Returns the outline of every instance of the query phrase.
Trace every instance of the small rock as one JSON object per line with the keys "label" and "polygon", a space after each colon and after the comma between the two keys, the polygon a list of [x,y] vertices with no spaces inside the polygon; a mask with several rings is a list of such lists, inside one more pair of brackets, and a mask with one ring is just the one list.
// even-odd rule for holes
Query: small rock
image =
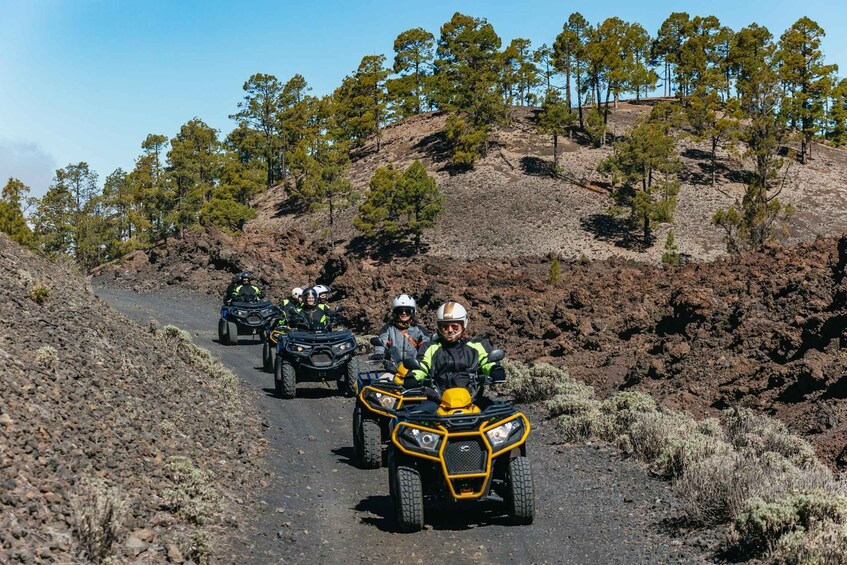
{"label": "small rock", "polygon": [[178,546],[174,544],[168,544],[167,549],[167,556],[168,560],[172,563],[181,564],[184,562],[184,558]]}
{"label": "small rock", "polygon": [[132,555],[133,557],[137,556],[148,548],[148,544],[142,540],[134,536],[130,536],[125,543],[124,546]]}

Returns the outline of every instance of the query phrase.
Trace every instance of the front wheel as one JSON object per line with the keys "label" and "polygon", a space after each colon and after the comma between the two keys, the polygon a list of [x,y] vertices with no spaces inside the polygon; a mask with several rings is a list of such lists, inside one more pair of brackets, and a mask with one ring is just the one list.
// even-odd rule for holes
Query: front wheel
{"label": "front wheel", "polygon": [[263,370],[268,373],[273,372],[274,368],[273,355],[273,349],[270,343],[266,341],[263,345]]}
{"label": "front wheel", "polygon": [[405,533],[417,532],[423,529],[424,521],[422,486],[420,475],[416,469],[397,465],[395,477],[395,507],[398,526],[399,531]]}
{"label": "front wheel", "polygon": [[277,356],[275,366],[275,393],[282,398],[291,399],[296,396],[296,374],[295,367],[290,363]]}
{"label": "front wheel", "polygon": [[360,463],[362,468],[369,469],[377,469],[381,466],[382,460],[381,429],[379,422],[367,417],[360,419]]}
{"label": "front wheel", "polygon": [[531,524],[534,519],[535,504],[534,497],[534,489],[530,461],[526,456],[520,456],[509,461],[508,474],[508,494],[506,501],[510,518],[514,524],[523,525]]}
{"label": "front wheel", "polygon": [[228,327],[226,319],[220,318],[218,325],[218,340],[221,345],[226,345],[228,342]]}
{"label": "front wheel", "polygon": [[235,346],[233,345],[238,345],[238,325],[234,322],[228,321],[227,324],[228,345]]}

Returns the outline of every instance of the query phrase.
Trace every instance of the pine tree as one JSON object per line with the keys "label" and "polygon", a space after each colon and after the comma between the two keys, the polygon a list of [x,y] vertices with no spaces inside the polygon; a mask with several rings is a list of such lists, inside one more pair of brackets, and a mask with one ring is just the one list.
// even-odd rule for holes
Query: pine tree
{"label": "pine tree", "polygon": [[553,175],[558,173],[558,137],[569,131],[574,122],[575,114],[571,113],[556,90],[549,90],[542,104],[541,111],[538,115],[538,122],[537,126],[540,132],[552,135],[554,152],[553,159]]}
{"label": "pine tree", "polygon": [[34,236],[25,219],[22,208],[23,202],[30,189],[22,182],[15,178],[9,178],[7,183],[4,187],[0,199],[0,231],[8,235],[11,239],[24,246],[33,246],[35,242]]}
{"label": "pine tree", "polygon": [[171,148],[167,155],[168,162],[167,173],[167,208],[166,223],[182,235],[185,228],[199,223],[201,206],[210,201],[220,176],[220,143],[217,137],[217,130],[210,127],[197,117],[182,125],[179,133],[171,141]]}
{"label": "pine tree", "polygon": [[282,91],[282,86],[274,75],[258,73],[251,76],[243,85],[243,90],[247,93],[244,97],[243,101],[238,103],[239,111],[228,117],[237,121],[242,127],[255,134],[250,140],[257,147],[260,157],[265,163],[267,174],[266,186],[271,187],[278,179],[274,173],[278,156],[282,148],[282,140],[280,135],[278,110],[280,106],[280,95]]}
{"label": "pine tree", "polygon": [[412,239],[417,253],[421,251],[421,238],[426,229],[432,227],[443,207],[443,198],[437,186],[435,179],[428,175],[420,161],[415,161],[402,173],[390,165],[376,170],[370,182],[370,189],[354,220],[354,226],[367,237],[384,242],[392,243]]}
{"label": "pine tree", "polygon": [[447,138],[453,148],[453,161],[456,166],[469,167],[486,152],[489,128],[505,118],[506,107],[498,88],[500,76],[498,65],[501,40],[487,20],[470,17],[456,12],[450,21],[443,25],[438,43],[434,77],[438,107],[450,112],[447,129]]}
{"label": "pine tree", "polygon": [[353,75],[346,77],[334,95],[335,109],[339,126],[343,132],[344,137],[352,142],[354,146],[361,146],[370,136],[375,136],[377,143],[376,150],[379,151],[383,126],[387,119],[387,94],[385,88],[385,81],[388,75],[388,70],[384,68],[385,59],[384,55],[370,55],[363,57],[357,70]]}
{"label": "pine tree", "polygon": [[396,114],[400,119],[416,114],[420,114],[429,103],[430,96],[435,42],[433,34],[421,28],[413,28],[400,33],[394,41],[394,48],[395,56],[393,64],[393,72],[399,76],[389,81],[387,85],[390,94],[390,98],[397,109]]}
{"label": "pine tree", "polygon": [[622,185],[614,192],[617,205],[629,211],[629,220],[634,225],[642,225],[644,244],[649,244],[651,240],[651,221],[666,222],[672,221],[680,185],[677,175],[681,168],[674,138],[670,135],[668,124],[658,119],[648,119],[640,123],[631,131],[629,139],[615,144],[615,153],[598,166],[599,171],[612,177],[613,183]]}
{"label": "pine tree", "polygon": [[693,130],[693,138],[699,141],[707,140],[710,144],[711,178],[711,185],[715,186],[716,182],[717,160],[717,149],[738,139],[741,132],[741,113],[739,109],[737,99],[731,99],[726,104],[722,104],[716,90],[707,90],[702,85],[687,99],[686,114],[689,123]]}
{"label": "pine tree", "polygon": [[825,115],[825,105],[832,88],[831,76],[837,71],[837,65],[825,65],[823,54],[820,49],[821,40],[825,35],[824,30],[815,22],[806,16],[796,21],[780,38],[779,49],[775,55],[775,62],[779,67],[779,77],[792,95],[784,100],[783,113],[794,128],[799,129],[801,136],[801,162],[806,164],[806,159],[811,157],[811,141],[822,128]]}

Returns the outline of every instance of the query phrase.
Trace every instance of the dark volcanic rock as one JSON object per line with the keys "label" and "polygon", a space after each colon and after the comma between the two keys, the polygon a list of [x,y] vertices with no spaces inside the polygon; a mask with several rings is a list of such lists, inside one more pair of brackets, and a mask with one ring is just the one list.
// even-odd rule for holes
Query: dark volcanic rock
{"label": "dark volcanic rock", "polygon": [[[31,254],[0,234],[0,285],[7,297],[0,301],[0,365],[0,514],[0,562],[86,562],[82,514],[101,516],[104,500],[120,501],[122,509],[112,520],[118,536],[110,551],[122,562],[141,554],[153,562],[165,562],[165,553],[147,549],[171,544],[188,550],[191,532],[202,528],[220,538],[233,533],[220,514],[238,515],[233,500],[252,475],[261,433],[254,417],[246,413],[239,389],[208,374],[202,360],[176,336],[142,329],[96,299],[87,282],[62,264],[53,264]],[[157,516],[166,510],[167,490],[179,485],[169,462],[173,456],[183,457],[195,468],[210,474],[206,484],[222,498],[209,509],[203,527],[190,524],[186,515],[170,513],[167,527]],[[151,266],[145,254],[134,253],[118,275],[135,281],[136,270]],[[167,265],[175,254],[158,251],[156,265]]]}

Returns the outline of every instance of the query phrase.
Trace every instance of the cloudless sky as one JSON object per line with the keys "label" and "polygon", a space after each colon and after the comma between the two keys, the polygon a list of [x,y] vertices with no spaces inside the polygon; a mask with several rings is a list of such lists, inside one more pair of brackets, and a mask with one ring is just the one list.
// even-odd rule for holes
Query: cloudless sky
{"label": "cloudless sky", "polygon": [[841,64],[840,76],[847,76],[847,12],[842,1],[716,0],[707,3],[682,0],[670,3],[609,0],[602,2],[575,3],[547,0],[360,1],[350,0],[254,0],[243,2],[168,0],[0,0],[0,187],[9,176],[22,179],[38,197],[45,192],[58,168],[85,160],[102,180],[118,167],[131,171],[143,140],[150,132],[174,137],[181,125],[196,116],[221,132],[221,139],[235,127],[229,116],[243,97],[242,84],[255,72],[269,73],[284,81],[297,73],[303,74],[315,95],[328,94],[369,54],[385,54],[389,65],[393,59],[393,40],[401,31],[422,26],[438,38],[440,26],[457,11],[488,20],[506,44],[517,36],[530,39],[534,47],[552,43],[571,13],[579,10],[592,24],[612,16],[643,25],[652,36],[672,11],[716,16],[735,31],[754,22],[766,26],[777,39],[798,18],[806,15],[819,23],[827,33],[822,46],[827,62]]}

